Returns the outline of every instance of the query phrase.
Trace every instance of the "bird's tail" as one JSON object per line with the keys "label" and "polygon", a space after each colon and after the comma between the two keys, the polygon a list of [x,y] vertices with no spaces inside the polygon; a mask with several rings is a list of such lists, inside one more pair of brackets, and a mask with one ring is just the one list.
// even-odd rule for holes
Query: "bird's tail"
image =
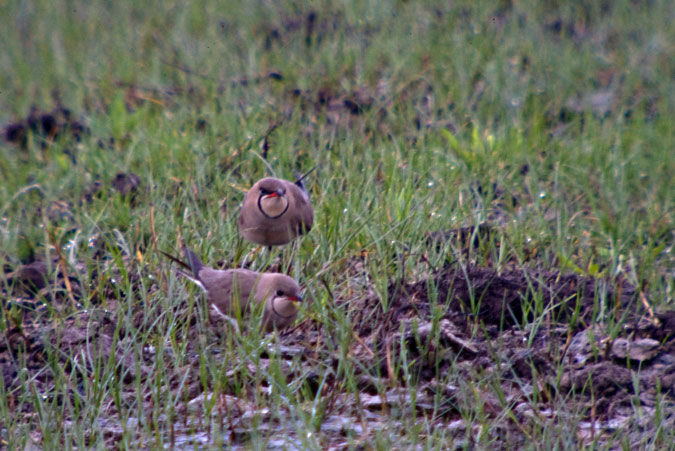
{"label": "bird's tail", "polygon": [[296,172],[294,172],[296,178],[295,185],[297,185],[304,193],[308,193],[305,186],[303,180],[316,169],[316,166],[315,166],[305,173],[301,175],[300,173]]}
{"label": "bird's tail", "polygon": [[160,250],[159,252],[172,261],[176,263],[182,267],[186,269],[191,270],[191,267],[185,262],[174,256],[170,254]]}
{"label": "bird's tail", "polygon": [[203,264],[193,252],[184,248],[187,257],[190,264],[187,263],[172,255],[162,251],[159,252],[188,271],[180,269],[173,270],[179,275],[186,278],[201,287],[205,292],[206,290],[198,275],[198,271],[203,267]]}
{"label": "bird's tail", "polygon": [[202,262],[193,251],[185,247],[184,246],[183,250],[185,254],[188,261],[189,267],[197,279],[199,276],[199,271],[205,266]]}
{"label": "bird's tail", "polygon": [[185,254],[187,259],[187,263],[172,255],[160,250],[160,253],[179,265],[183,268],[188,270],[192,272],[192,276],[188,274],[183,271],[178,270],[182,275],[187,276],[194,279],[198,279],[199,272],[204,266],[200,259],[196,255],[194,252],[184,247],[183,251]]}

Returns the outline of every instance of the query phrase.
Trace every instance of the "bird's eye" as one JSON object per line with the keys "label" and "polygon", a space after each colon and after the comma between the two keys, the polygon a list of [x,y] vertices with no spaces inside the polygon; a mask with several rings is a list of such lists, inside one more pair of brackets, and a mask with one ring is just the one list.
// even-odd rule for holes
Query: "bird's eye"
{"label": "bird's eye", "polygon": [[261,192],[263,195],[267,195],[271,194],[271,191],[263,188],[261,188]]}
{"label": "bird's eye", "polygon": [[283,291],[281,290],[277,290],[277,293],[276,291],[277,296],[283,296]]}

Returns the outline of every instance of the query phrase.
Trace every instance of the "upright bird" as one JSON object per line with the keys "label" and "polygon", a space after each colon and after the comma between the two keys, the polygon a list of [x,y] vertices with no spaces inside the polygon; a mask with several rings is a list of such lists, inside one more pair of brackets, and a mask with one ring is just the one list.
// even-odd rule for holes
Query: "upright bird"
{"label": "upright bird", "polygon": [[[262,322],[264,330],[283,329],[289,327],[297,317],[298,312],[297,303],[302,301],[300,286],[294,279],[286,275],[278,273],[261,273],[244,269],[217,270],[204,265],[192,251],[184,248],[188,264],[169,254],[161,252],[166,256],[186,269],[190,270],[192,274],[178,270],[180,274],[201,286],[206,292],[209,303],[222,315],[230,315],[237,309],[262,308]],[[249,307],[251,301],[255,304]]]}
{"label": "upright bird", "polygon": [[238,226],[240,234],[247,240],[265,246],[275,246],[287,244],[298,236],[307,233],[313,226],[313,209],[310,203],[308,194],[302,181],[304,176],[298,178],[295,183],[280,179],[269,177],[264,178],[255,183],[245,196],[238,218]]}

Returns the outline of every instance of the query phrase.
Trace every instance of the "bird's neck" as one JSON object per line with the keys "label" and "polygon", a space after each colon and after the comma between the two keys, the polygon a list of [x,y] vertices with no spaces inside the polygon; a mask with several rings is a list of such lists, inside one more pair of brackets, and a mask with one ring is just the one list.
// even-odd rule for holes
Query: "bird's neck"
{"label": "bird's neck", "polygon": [[294,302],[285,297],[273,297],[272,302],[273,310],[276,315],[283,317],[291,317],[297,313],[297,307]]}

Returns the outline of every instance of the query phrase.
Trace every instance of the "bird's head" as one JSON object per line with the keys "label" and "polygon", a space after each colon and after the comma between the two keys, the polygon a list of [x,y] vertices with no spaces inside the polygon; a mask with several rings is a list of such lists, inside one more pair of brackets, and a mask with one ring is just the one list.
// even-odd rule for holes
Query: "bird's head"
{"label": "bird's head", "polygon": [[297,315],[298,309],[298,303],[303,301],[301,293],[301,288],[295,280],[290,277],[283,274],[273,274],[266,294],[268,299],[270,309],[273,316],[273,321],[282,321],[287,320],[292,322]]}
{"label": "bird's head", "polygon": [[281,217],[287,210],[289,206],[289,202],[283,181],[272,178],[266,178],[257,183],[258,197],[258,207],[263,215],[271,219],[275,219]]}

